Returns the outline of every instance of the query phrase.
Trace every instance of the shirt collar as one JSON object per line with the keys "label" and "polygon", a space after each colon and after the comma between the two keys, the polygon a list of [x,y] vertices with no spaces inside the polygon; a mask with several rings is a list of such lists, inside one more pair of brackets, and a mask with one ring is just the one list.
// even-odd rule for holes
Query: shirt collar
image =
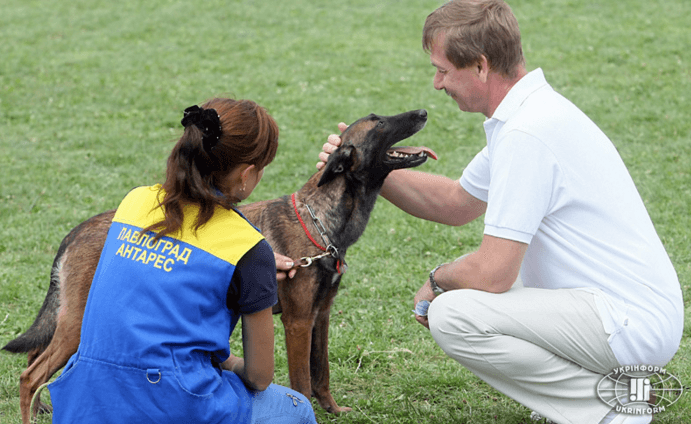
{"label": "shirt collar", "polygon": [[524,76],[511,88],[505,97],[497,108],[492,116],[488,121],[495,120],[505,122],[519,109],[522,104],[532,93],[548,84],[541,68],[537,68]]}

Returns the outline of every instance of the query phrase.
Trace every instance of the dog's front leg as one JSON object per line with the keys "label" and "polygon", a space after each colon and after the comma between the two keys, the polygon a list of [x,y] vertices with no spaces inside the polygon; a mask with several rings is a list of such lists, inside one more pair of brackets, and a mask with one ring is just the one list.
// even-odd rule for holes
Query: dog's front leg
{"label": "dog's front leg", "polygon": [[329,292],[326,298],[322,300],[323,303],[319,307],[312,335],[312,343],[310,361],[312,392],[322,408],[328,412],[336,414],[351,411],[351,408],[345,407],[339,407],[330,392],[330,373],[328,347],[328,341],[330,314],[331,305],[339,287],[334,287]]}
{"label": "dog's front leg", "polygon": [[285,332],[289,374],[291,388],[303,394],[309,399],[312,394],[309,363],[312,332],[314,324],[314,316],[311,312],[306,316],[294,314],[292,310],[284,308],[281,319],[283,323]]}

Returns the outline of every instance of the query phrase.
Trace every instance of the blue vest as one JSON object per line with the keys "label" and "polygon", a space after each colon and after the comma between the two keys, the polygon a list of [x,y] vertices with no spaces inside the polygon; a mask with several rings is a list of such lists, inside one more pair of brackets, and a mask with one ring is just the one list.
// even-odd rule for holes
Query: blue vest
{"label": "blue vest", "polygon": [[212,219],[194,233],[193,226],[199,207],[189,206],[184,208],[185,219],[182,230],[172,236],[154,240],[152,233],[141,235],[140,230],[162,219],[163,213],[158,204],[158,196],[164,195],[159,186],[137,188],[128,194],[119,207],[112,223],[91,287],[82,324],[80,345],[60,377],[49,387],[54,408],[53,423],[249,423],[251,418],[249,393],[235,373],[220,370],[218,365],[230,356],[228,339],[240,317],[226,307],[227,291],[236,265],[243,255],[264,237],[236,211],[217,208]]}

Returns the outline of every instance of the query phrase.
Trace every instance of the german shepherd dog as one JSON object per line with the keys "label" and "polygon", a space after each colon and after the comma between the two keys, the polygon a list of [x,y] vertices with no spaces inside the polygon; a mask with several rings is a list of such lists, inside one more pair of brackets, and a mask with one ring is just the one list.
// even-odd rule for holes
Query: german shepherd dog
{"label": "german shepherd dog", "polygon": [[[338,413],[351,410],[337,405],[329,390],[328,334],[330,309],[345,268],[344,260],[347,250],[363,233],[385,179],[392,170],[419,166],[430,157],[436,159],[435,153],[426,148],[406,147],[391,149],[394,144],[413,135],[425,126],[427,118],[426,110],[416,110],[393,116],[369,115],[350,125],[342,135],[342,145],[331,154],[325,167],[310,178],[294,195],[240,206],[239,210],[260,229],[274,251],[292,258],[303,258],[296,262],[297,273],[292,279],[278,282],[279,303],[273,308],[273,313],[282,313],[281,319],[285,330],[290,381],[291,387],[309,397],[313,395],[327,412]],[[59,370],[78,349],[83,314],[89,290],[115,210],[109,211],[93,217],[74,228],[62,241],[52,267],[50,285],[44,302],[33,325],[24,333],[3,348],[9,352],[28,352],[28,367],[20,376],[20,403],[23,423],[27,423],[40,407],[48,412],[51,408],[38,402],[30,412],[32,398],[37,389]]]}

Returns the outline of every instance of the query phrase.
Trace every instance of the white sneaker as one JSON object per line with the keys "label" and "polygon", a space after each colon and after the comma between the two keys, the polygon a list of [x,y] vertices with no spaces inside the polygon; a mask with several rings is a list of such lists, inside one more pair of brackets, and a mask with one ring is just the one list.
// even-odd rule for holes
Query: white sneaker
{"label": "white sneaker", "polygon": [[530,419],[533,421],[539,421],[544,419],[545,420],[544,423],[547,424],[558,424],[554,422],[541,416],[541,415],[534,411],[532,411],[531,414]]}

